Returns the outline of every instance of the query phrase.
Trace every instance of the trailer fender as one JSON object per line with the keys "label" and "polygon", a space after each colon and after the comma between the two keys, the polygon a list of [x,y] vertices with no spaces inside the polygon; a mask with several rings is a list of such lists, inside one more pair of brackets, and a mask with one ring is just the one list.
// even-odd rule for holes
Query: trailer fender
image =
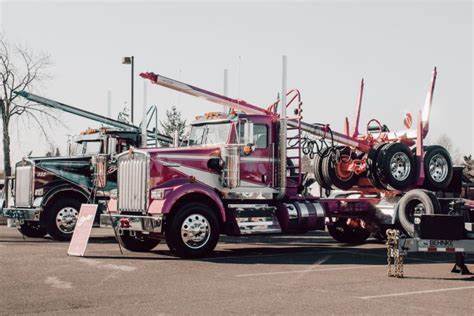
{"label": "trailer fender", "polygon": [[187,183],[172,188],[171,187],[164,200],[153,200],[150,206],[149,213],[159,213],[168,214],[172,212],[174,207],[180,203],[191,201],[195,201],[212,203],[216,208],[220,215],[222,222],[225,223],[226,219],[226,215],[224,206],[220,197],[215,191],[206,186],[199,183]]}

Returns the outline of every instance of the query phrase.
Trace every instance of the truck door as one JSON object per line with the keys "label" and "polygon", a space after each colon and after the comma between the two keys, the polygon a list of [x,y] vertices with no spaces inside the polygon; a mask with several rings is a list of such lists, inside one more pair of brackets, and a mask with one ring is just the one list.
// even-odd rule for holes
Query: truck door
{"label": "truck door", "polygon": [[[262,123],[253,122],[253,150],[246,155],[243,149],[241,152],[241,164],[240,171],[241,185],[244,186],[270,187],[273,176],[272,172],[273,158],[270,142],[271,131],[269,125]],[[239,129],[240,139],[240,143],[245,145],[244,142],[244,131],[246,122],[242,122]]]}

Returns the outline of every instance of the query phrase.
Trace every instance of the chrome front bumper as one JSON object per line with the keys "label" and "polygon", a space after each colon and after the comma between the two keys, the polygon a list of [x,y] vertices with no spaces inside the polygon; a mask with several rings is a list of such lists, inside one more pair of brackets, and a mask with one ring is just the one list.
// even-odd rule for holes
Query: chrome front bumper
{"label": "chrome front bumper", "polygon": [[40,219],[40,213],[42,212],[42,208],[38,207],[34,208],[16,208],[10,207],[12,208],[4,208],[2,214],[4,218],[20,221],[39,221]]}
{"label": "chrome front bumper", "polygon": [[101,227],[109,227],[111,226],[117,228],[118,231],[134,231],[154,233],[162,233],[163,229],[163,215],[148,216],[138,215],[128,215],[113,213],[111,214],[101,214],[100,221]]}

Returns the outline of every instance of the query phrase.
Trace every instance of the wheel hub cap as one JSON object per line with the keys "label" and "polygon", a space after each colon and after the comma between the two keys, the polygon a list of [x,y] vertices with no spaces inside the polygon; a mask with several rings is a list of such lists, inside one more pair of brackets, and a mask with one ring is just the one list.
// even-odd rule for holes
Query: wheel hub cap
{"label": "wheel hub cap", "polygon": [[441,182],[445,180],[447,176],[448,172],[448,163],[444,156],[440,155],[441,154],[436,154],[430,159],[429,166],[429,172],[432,179],[437,182]]}
{"label": "wheel hub cap", "polygon": [[71,207],[65,207],[59,211],[56,217],[56,224],[58,229],[63,233],[69,234],[73,231],[76,224],[79,213],[75,208]]}
{"label": "wheel hub cap", "polygon": [[403,181],[408,178],[409,175],[411,170],[411,166],[409,157],[404,153],[402,152],[398,152],[391,158],[390,163],[390,170],[393,177],[398,181]]}
{"label": "wheel hub cap", "polygon": [[210,225],[207,219],[203,216],[199,214],[192,214],[185,219],[181,227],[181,236],[183,241],[186,246],[192,249],[198,249],[205,245],[209,239],[210,235]]}

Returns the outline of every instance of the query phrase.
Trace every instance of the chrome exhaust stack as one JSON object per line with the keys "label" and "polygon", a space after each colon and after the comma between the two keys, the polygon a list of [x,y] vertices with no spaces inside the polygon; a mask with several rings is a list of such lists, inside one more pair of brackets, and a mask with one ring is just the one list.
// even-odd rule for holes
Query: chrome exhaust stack
{"label": "chrome exhaust stack", "polygon": [[287,161],[286,163],[287,149],[286,147],[287,143],[287,125],[286,104],[287,82],[287,56],[283,54],[282,59],[282,89],[280,103],[280,122],[279,126],[278,147],[278,171],[279,191],[276,198],[279,199],[283,199],[286,193],[286,185],[287,181],[286,177]]}

